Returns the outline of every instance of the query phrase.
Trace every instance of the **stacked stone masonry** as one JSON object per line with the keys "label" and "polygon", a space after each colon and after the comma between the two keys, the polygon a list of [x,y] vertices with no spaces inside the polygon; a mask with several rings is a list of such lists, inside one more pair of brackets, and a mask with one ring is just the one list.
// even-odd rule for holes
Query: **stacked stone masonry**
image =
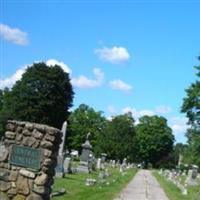
{"label": "stacked stone masonry", "polygon": [[[12,121],[8,121],[6,128],[5,137],[3,144],[4,148],[2,153],[1,151],[0,162],[0,199],[7,200],[49,200],[51,192],[51,187],[53,183],[53,177],[55,174],[55,170],[57,159],[58,152],[60,143],[61,143],[62,133],[61,131],[55,128],[45,125],[27,122]],[[17,155],[18,152],[20,156],[20,151],[27,153],[24,158]],[[36,160],[33,160],[31,156],[36,156]],[[24,161],[29,167],[23,165]],[[12,163],[16,160],[16,161],[20,163]],[[31,166],[32,162],[35,166]]]}

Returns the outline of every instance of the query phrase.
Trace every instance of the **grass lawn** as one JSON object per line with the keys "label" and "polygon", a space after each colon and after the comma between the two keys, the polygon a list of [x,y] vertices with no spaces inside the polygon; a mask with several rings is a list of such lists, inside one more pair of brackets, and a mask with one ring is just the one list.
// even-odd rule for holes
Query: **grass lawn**
{"label": "grass lawn", "polygon": [[182,195],[180,189],[173,183],[167,180],[163,177],[160,175],[159,175],[157,171],[153,171],[153,174],[159,182],[161,186],[164,190],[170,200],[200,200],[200,186],[198,186],[188,187],[188,195]]}
{"label": "grass lawn", "polygon": [[[54,191],[56,191],[62,188],[66,188],[66,194],[51,198],[54,200],[67,200],[65,199],[74,200],[112,200],[128,183],[133,177],[136,174],[137,170],[135,169],[128,169],[124,175],[119,174],[119,169],[110,169],[110,171],[112,175],[106,178],[106,182],[102,183],[98,182],[98,176],[99,172],[94,172],[90,174],[79,173],[77,174],[69,174],[64,178],[56,178],[55,180],[54,187]],[[95,186],[86,186],[85,183],[86,178],[96,178],[97,182]]]}

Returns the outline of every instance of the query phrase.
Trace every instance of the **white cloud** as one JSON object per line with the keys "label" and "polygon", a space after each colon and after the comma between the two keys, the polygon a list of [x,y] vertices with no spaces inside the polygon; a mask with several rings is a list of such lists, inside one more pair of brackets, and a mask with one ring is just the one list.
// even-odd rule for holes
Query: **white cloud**
{"label": "white cloud", "polygon": [[[32,65],[32,64],[30,65],[25,65],[19,68],[13,75],[9,77],[4,79],[0,79],[0,89],[4,89],[6,87],[11,88],[16,82],[17,81],[21,79],[22,75],[26,70],[27,67]],[[46,65],[51,66],[53,66],[57,64],[57,65],[61,66],[62,69],[66,72],[71,73],[71,69],[65,64],[62,62],[60,62],[54,59],[50,59],[46,61]],[[41,61],[36,61],[33,63],[38,63]]]}
{"label": "white cloud", "polygon": [[122,113],[126,113],[131,112],[134,119],[135,118],[136,120],[145,115],[150,116],[156,115],[155,114],[155,112],[154,111],[145,109],[146,110],[138,110],[134,108],[128,107],[126,107],[122,109]]}
{"label": "white cloud", "polygon": [[161,106],[159,106],[155,108],[155,112],[158,113],[163,114],[170,113],[172,111],[171,107],[163,105]]}
{"label": "white cloud", "polygon": [[7,25],[3,24],[0,24],[0,37],[3,38],[3,39],[19,45],[27,45],[29,41],[28,40],[27,33],[20,30],[21,29],[16,28],[12,28]]}
{"label": "white cloud", "polygon": [[132,108],[128,106],[128,107],[123,108],[122,111],[123,114],[129,113],[131,112],[133,117],[135,121],[135,125],[139,124],[139,118],[146,115],[148,116],[152,116],[155,115],[155,112],[151,110],[143,109],[145,110],[138,110],[134,108]]}
{"label": "white cloud", "polygon": [[119,79],[115,80],[109,82],[111,88],[113,89],[120,90],[126,92],[130,92],[132,90],[132,86],[124,82]]}
{"label": "white cloud", "polygon": [[[128,106],[124,108],[123,107],[122,112],[123,114],[131,112],[133,117],[135,120],[135,122],[136,126],[139,122],[139,118],[145,115],[150,116],[157,115],[155,114],[161,113],[161,110],[163,113],[170,112],[171,110],[171,108],[167,106],[166,105],[166,109],[160,109],[150,110],[146,109],[142,110],[138,110],[134,108]],[[187,123],[188,119],[185,117],[174,117],[170,118],[167,118],[168,122],[168,126],[172,129],[173,133],[175,136],[175,137],[183,135],[184,137],[184,135],[189,127],[189,126]],[[160,106],[156,108],[160,108],[162,106]]]}
{"label": "white cloud", "polygon": [[54,59],[50,59],[46,61],[46,65],[51,66],[59,65],[63,70],[63,71],[71,74],[72,72],[72,70],[63,62],[58,61]]}
{"label": "white cloud", "polygon": [[187,118],[183,117],[174,117],[169,119],[169,123],[168,123],[171,128],[172,128],[174,135],[185,134],[187,130],[189,127],[189,125],[187,125]]}
{"label": "white cloud", "polygon": [[21,79],[22,75],[25,71],[27,67],[28,66],[24,66],[22,67],[15,72],[16,73],[11,76],[11,77],[3,79],[0,79],[0,89],[4,89],[6,87],[11,88],[15,83],[17,81]]}
{"label": "white cloud", "polygon": [[[138,110],[134,108],[128,107],[124,107],[126,108],[122,109],[122,113],[126,113],[131,112],[133,117],[136,121],[135,124],[138,124],[139,122],[139,118],[145,115],[150,116],[152,116],[162,112],[164,113],[169,112],[171,111],[171,107],[169,110],[169,107],[166,106],[165,110],[164,107],[162,109],[148,110]],[[176,136],[181,134],[184,135],[189,127],[189,125],[187,125],[187,118],[183,117],[175,117],[171,118],[168,118],[168,126],[171,127],[172,130],[174,135]],[[160,108],[160,105],[159,107],[156,108]]]}
{"label": "white cloud", "polygon": [[95,76],[95,79],[90,79],[83,75],[81,75],[77,78],[72,78],[71,82],[73,86],[80,88],[92,88],[100,86],[102,84],[104,77],[104,73],[100,70],[102,69],[96,68],[94,68],[93,72]]}
{"label": "white cloud", "polygon": [[122,110],[123,113],[132,112],[135,117],[138,118],[145,115],[151,116],[156,115],[161,113],[164,114],[171,112],[173,110],[168,106],[158,106],[154,109],[152,110],[146,109],[142,110],[138,110],[134,108],[132,108],[128,106],[129,107],[126,107],[123,109]]}
{"label": "white cloud", "polygon": [[114,64],[118,64],[126,61],[130,59],[130,55],[127,49],[123,47],[119,47],[115,46],[111,48],[104,47],[100,49],[96,49],[95,52],[95,54],[97,54],[101,60],[107,61]]}
{"label": "white cloud", "polygon": [[139,110],[139,115],[141,116],[148,115],[146,116],[151,116],[155,115],[155,112],[150,110],[141,110],[140,112]]}

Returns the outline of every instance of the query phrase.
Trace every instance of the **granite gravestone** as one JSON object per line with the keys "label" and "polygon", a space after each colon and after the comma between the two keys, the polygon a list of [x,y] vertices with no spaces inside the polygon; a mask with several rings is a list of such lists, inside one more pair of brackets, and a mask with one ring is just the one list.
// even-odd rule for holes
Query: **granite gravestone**
{"label": "granite gravestone", "polygon": [[71,167],[72,159],[69,157],[65,157],[63,165],[64,167],[64,173],[71,173],[72,171]]}
{"label": "granite gravestone", "polygon": [[101,158],[98,158],[97,160],[97,164],[96,168],[99,169],[101,169]]}
{"label": "granite gravestone", "polygon": [[106,153],[101,153],[101,170],[105,170],[105,163],[107,155]]}
{"label": "granite gravestone", "polygon": [[53,183],[53,177],[55,173],[56,159],[58,153],[59,145],[61,141],[61,133],[58,129],[45,125],[33,123],[26,122],[12,121],[8,121],[6,128],[5,137],[1,149],[4,153],[0,155],[0,199],[19,200],[49,200],[51,192],[51,186]]}
{"label": "granite gravestone", "polygon": [[90,160],[90,156],[92,147],[89,141],[89,138],[90,132],[87,136],[87,138],[84,144],[82,144],[82,151],[80,159],[80,161],[78,169],[79,172],[90,173],[92,169],[91,170]]}
{"label": "granite gravestone", "polygon": [[187,183],[188,185],[193,186],[198,185],[197,177],[198,173],[198,166],[194,165],[192,165],[188,172]]}

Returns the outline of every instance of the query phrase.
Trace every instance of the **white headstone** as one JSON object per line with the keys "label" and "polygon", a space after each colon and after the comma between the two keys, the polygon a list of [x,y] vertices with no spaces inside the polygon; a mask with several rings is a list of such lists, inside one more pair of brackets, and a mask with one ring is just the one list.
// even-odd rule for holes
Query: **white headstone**
{"label": "white headstone", "polygon": [[101,169],[101,158],[98,158],[97,160],[97,164],[96,168],[99,169]]}
{"label": "white headstone", "polygon": [[195,185],[198,185],[197,179],[198,171],[198,167],[194,165],[193,165],[191,170],[190,168],[188,172],[187,183],[189,185],[193,185],[191,186]]}
{"label": "white headstone", "polygon": [[124,171],[123,165],[120,165],[120,170],[119,168],[120,173],[123,173]]}
{"label": "white headstone", "polygon": [[61,132],[63,133],[62,138],[62,143],[60,144],[59,153],[58,155],[61,156],[63,155],[64,148],[66,135],[67,131],[67,121],[65,121],[62,126]]}
{"label": "white headstone", "polygon": [[64,172],[67,173],[71,173],[71,158],[70,157],[66,157],[64,160],[64,165],[63,163],[64,167]]}

